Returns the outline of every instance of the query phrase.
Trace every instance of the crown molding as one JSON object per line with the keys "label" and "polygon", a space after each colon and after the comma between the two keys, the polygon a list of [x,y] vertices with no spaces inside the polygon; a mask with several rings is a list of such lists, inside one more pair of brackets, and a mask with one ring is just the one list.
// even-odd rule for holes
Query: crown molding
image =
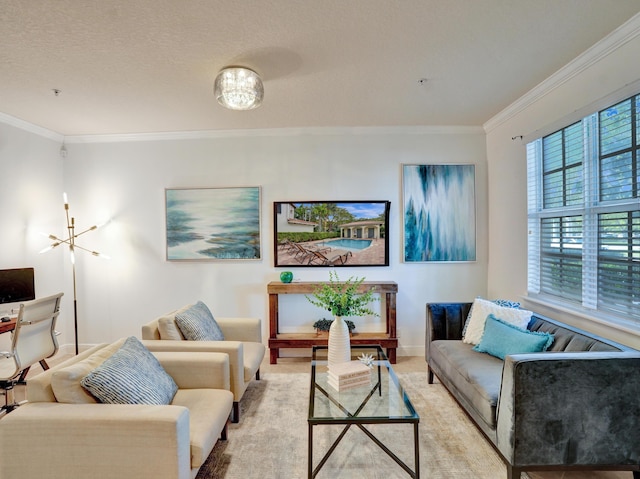
{"label": "crown molding", "polygon": [[488,133],[524,110],[541,98],[601,60],[640,34],[640,12],[598,42],[517,100],[483,124],[484,132]]}
{"label": "crown molding", "polygon": [[480,126],[449,126],[445,125],[433,126],[396,126],[374,127],[312,127],[257,129],[215,130],[121,134],[78,135],[65,136],[61,134],[0,112],[0,122],[59,142],[63,141],[68,144],[110,143],[148,141],[209,139],[216,138],[251,137],[313,136],[346,135],[361,135],[374,134],[378,135],[393,134],[419,135],[450,134],[485,134],[484,129]]}
{"label": "crown molding", "polygon": [[150,141],[207,139],[218,138],[247,137],[315,136],[344,135],[362,135],[373,134],[377,135],[394,134],[419,135],[448,134],[485,134],[482,126],[394,126],[392,127],[328,127],[294,128],[254,129],[224,130],[215,130],[126,134],[80,135],[68,136],[64,137],[66,144],[79,143],[104,143]]}
{"label": "crown molding", "polygon": [[64,141],[64,136],[56,132],[33,124],[4,113],[0,113],[0,122],[40,136],[46,138],[60,142]]}

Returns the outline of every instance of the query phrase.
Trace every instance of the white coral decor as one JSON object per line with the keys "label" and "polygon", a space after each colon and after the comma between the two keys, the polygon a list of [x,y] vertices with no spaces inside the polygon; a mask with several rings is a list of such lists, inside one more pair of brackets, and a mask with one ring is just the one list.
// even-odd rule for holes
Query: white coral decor
{"label": "white coral decor", "polygon": [[360,362],[361,362],[370,368],[373,368],[373,363],[374,359],[373,355],[364,353],[358,358]]}

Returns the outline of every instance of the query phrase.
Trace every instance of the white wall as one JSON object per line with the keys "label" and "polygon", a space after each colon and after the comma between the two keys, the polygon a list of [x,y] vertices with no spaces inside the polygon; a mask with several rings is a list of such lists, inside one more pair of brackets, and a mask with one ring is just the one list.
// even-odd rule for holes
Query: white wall
{"label": "white wall", "polygon": [[[79,229],[111,217],[110,224],[83,237],[78,243],[112,256],[110,261],[78,254],[78,303],[81,343],[111,341],[125,335],[140,335],[140,325],[163,313],[201,298],[217,316],[257,316],[263,318],[263,341],[268,338],[268,304],[265,284],[278,278],[283,269],[273,267],[273,202],[293,200],[390,200],[390,267],[339,268],[341,279],[354,274],[372,280],[390,280],[398,282],[397,313],[401,355],[422,355],[424,348],[425,302],[467,300],[486,293],[487,255],[487,190],[486,186],[485,135],[480,128],[413,130],[398,129],[246,132],[200,138],[100,142],[68,139],[68,155],[64,163],[64,185]],[[453,264],[401,264],[401,165],[405,163],[476,163],[478,243],[477,262]],[[168,263],[165,259],[165,223],[164,188],[175,187],[217,187],[262,186],[262,261]],[[309,328],[320,312],[308,311],[309,305],[303,297],[285,299],[280,313],[286,328]],[[294,277],[306,280],[327,280],[327,268],[294,268]]]}
{"label": "white wall", "polygon": [[[68,290],[68,285],[64,273],[63,257],[52,250],[49,254],[37,254],[50,243],[41,233],[65,234],[62,197],[63,173],[62,162],[59,152],[62,137],[57,138],[42,131],[32,131],[0,122],[0,189],[1,193],[0,208],[0,269],[28,267],[35,267],[35,283],[36,295],[40,297]],[[63,300],[63,306],[67,311],[66,319],[61,318],[61,323],[69,322],[72,303],[68,294]],[[0,348],[4,351],[10,342],[10,335],[4,333],[0,338]],[[4,312],[17,305],[0,305],[0,312]],[[62,342],[73,340],[69,336],[61,338]]]}
{"label": "white wall", "polygon": [[[487,134],[489,224],[488,296],[517,297],[527,294],[527,208],[526,161],[525,141],[540,135],[549,125],[565,126],[588,113],[583,108],[597,103],[640,79],[640,35],[640,18],[614,35],[607,44],[611,45],[611,52],[596,48],[558,74],[553,88],[541,88],[538,97],[531,96],[521,103],[522,107],[513,110],[513,114],[499,121],[490,122]],[[628,332],[617,330],[574,315],[528,303],[528,307],[635,347],[640,347],[640,338]],[[512,138],[521,135],[525,137],[524,141]],[[640,91],[640,87],[626,96]]]}

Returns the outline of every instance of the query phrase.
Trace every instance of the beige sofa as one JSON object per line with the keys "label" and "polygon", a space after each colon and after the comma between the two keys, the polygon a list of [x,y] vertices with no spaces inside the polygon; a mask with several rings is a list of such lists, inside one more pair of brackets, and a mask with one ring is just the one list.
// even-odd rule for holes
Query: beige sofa
{"label": "beige sofa", "polygon": [[[96,367],[117,350],[121,341],[109,345],[98,345],[30,379],[27,386],[27,403],[0,420],[0,479],[85,479],[137,479],[145,477],[157,479],[187,479],[195,477],[219,438],[226,439],[226,427],[232,407],[233,396],[229,390],[229,376],[228,355],[219,353],[153,353],[179,388],[170,405],[122,404],[97,404],[79,384],[87,369]],[[74,400],[78,403],[58,403],[58,395],[66,401]]]}
{"label": "beige sofa", "polygon": [[240,420],[239,403],[248,385],[254,377],[259,380],[259,370],[267,349],[262,342],[261,320],[257,318],[214,318],[224,335],[224,341],[186,341],[175,324],[175,315],[180,311],[184,311],[192,305],[187,305],[177,310],[166,314],[142,326],[142,342],[150,351],[186,351],[221,352],[229,355],[230,375],[231,390],[234,396],[234,402],[232,419],[235,424]]}

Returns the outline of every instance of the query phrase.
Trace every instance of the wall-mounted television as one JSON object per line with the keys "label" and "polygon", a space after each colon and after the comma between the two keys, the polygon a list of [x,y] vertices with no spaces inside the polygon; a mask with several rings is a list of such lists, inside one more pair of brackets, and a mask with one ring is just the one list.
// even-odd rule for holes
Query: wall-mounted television
{"label": "wall-mounted television", "polygon": [[13,269],[4,269],[0,270],[0,304],[13,303],[34,300],[35,298],[34,268],[17,268]]}
{"label": "wall-mounted television", "polygon": [[390,201],[379,201],[290,201],[274,202],[274,261],[276,267],[330,267],[389,266],[389,246],[388,242]]}

